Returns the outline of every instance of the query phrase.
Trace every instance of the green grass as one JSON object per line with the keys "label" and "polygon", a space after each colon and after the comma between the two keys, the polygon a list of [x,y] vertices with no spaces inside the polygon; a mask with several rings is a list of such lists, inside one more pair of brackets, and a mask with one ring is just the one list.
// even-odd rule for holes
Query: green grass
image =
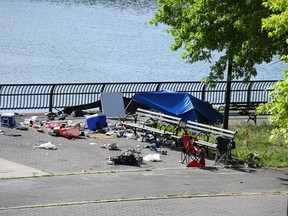
{"label": "green grass", "polygon": [[253,164],[259,167],[288,167],[288,147],[283,142],[279,141],[275,144],[269,142],[269,138],[272,126],[267,124],[264,124],[257,126],[249,124],[243,124],[239,125],[235,125],[230,127],[229,129],[238,131],[235,139],[236,143],[236,148],[232,152],[232,156],[242,160],[248,163]]}

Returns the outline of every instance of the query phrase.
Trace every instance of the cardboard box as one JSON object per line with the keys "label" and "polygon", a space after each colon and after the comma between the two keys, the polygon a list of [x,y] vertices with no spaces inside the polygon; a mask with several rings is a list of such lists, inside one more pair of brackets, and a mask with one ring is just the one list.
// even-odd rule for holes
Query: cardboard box
{"label": "cardboard box", "polygon": [[95,115],[86,116],[86,123],[89,130],[96,130],[104,128],[102,127],[107,127],[106,116],[107,115],[101,114],[93,114]]}
{"label": "cardboard box", "polygon": [[12,127],[14,127],[16,124],[15,118],[15,114],[9,113],[5,114],[2,114],[1,117],[1,126]]}

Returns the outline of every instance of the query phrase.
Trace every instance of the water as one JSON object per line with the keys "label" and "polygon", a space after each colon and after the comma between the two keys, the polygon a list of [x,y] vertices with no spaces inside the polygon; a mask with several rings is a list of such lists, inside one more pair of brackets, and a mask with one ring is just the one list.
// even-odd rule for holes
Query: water
{"label": "water", "polygon": [[[179,53],[170,51],[169,47],[173,42],[172,38],[164,32],[165,26],[152,26],[147,23],[153,16],[158,6],[153,0],[43,0],[0,0],[0,83],[4,84],[35,83],[123,82],[154,81],[200,81],[203,77],[208,75],[210,65],[206,62],[200,62],[190,65],[179,58]],[[258,66],[258,76],[252,80],[283,79],[282,69],[283,65],[275,60],[271,63]]]}

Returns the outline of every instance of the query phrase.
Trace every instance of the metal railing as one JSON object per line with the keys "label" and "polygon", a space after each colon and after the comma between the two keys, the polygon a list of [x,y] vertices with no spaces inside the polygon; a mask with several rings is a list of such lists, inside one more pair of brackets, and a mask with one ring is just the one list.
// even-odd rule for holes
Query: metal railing
{"label": "metal railing", "polygon": [[[122,92],[124,97],[131,98],[135,93],[139,93],[164,90],[169,90],[181,92],[186,92],[202,100],[210,102],[213,106],[223,106],[225,102],[225,94],[226,82],[222,81],[216,83],[216,87],[213,88],[200,82],[143,82],[111,83],[81,83],[59,84],[0,84],[0,110],[27,110],[48,109],[50,112],[53,109],[59,109],[74,106],[93,103],[100,100],[101,93],[106,92]],[[277,80],[266,80],[264,81],[251,81],[247,83],[244,83],[240,81],[233,81],[231,87],[231,104],[238,105],[244,105],[264,103],[268,101],[269,87],[277,82]]]}

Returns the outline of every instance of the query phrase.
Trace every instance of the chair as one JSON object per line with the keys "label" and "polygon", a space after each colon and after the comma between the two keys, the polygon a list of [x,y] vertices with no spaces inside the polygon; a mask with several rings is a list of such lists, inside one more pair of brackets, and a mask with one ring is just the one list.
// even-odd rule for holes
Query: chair
{"label": "chair", "polygon": [[186,134],[183,134],[181,137],[182,142],[181,157],[181,163],[187,162],[186,163],[187,165],[185,166],[190,167],[204,167],[205,165],[205,161],[202,148],[198,146],[194,143],[195,139],[190,136]]}
{"label": "chair", "polygon": [[217,143],[215,159],[215,164],[221,161],[222,160],[223,160],[226,165],[228,157],[230,160],[231,156],[231,150],[236,148],[235,146],[235,142],[230,140],[230,139],[219,136],[216,139],[216,145]]}

